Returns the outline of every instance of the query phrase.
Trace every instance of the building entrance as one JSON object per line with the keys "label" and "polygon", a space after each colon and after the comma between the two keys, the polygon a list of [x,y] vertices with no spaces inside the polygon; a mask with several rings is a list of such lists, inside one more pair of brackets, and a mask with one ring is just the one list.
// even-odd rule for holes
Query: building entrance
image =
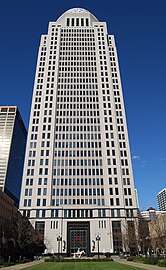
{"label": "building entrance", "polygon": [[84,250],[86,256],[89,256],[90,254],[90,223],[88,222],[68,222],[67,227],[67,255],[71,257],[72,253],[76,253],[78,250],[79,249],[80,251]]}

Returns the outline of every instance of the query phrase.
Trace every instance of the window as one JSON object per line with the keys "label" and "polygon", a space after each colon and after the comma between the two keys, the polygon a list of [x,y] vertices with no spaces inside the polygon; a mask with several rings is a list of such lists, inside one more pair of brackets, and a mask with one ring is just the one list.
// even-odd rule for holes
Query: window
{"label": "window", "polygon": [[45,218],[46,214],[46,210],[42,210],[42,218]]}
{"label": "window", "polygon": [[38,181],[38,185],[42,185],[42,178],[39,178]]}
{"label": "window", "polygon": [[47,178],[44,178],[44,185],[47,185]]}
{"label": "window", "polygon": [[27,206],[27,199],[24,199],[24,206]]}
{"label": "window", "polygon": [[108,168],[108,174],[111,175],[111,168]]}
{"label": "window", "polygon": [[114,204],[113,198],[111,198],[110,201],[110,205],[113,206]]}
{"label": "window", "polygon": [[128,188],[128,195],[131,195],[131,188]]}
{"label": "window", "polygon": [[76,26],[79,26],[79,18],[76,18]]}
{"label": "window", "polygon": [[41,167],[39,170],[39,175],[42,175],[43,171],[43,169]]}
{"label": "window", "polygon": [[132,206],[132,199],[130,197],[129,201],[129,205]]}
{"label": "window", "polygon": [[47,195],[47,188],[44,188],[43,191],[43,195]]}
{"label": "window", "polygon": [[109,191],[110,191],[110,195],[113,195],[113,188],[110,188]]}
{"label": "window", "polygon": [[86,18],[86,26],[89,26],[89,20],[90,19]]}
{"label": "window", "polygon": [[70,18],[67,18],[67,26],[71,25],[70,24]]}
{"label": "window", "polygon": [[112,178],[109,178],[109,185],[112,185]]}
{"label": "window", "polygon": [[116,205],[119,206],[120,205],[119,198],[116,198]]}
{"label": "window", "polygon": [[125,199],[125,205],[128,206],[128,199]]}
{"label": "window", "polygon": [[84,26],[84,20],[85,19],[81,18],[81,26]]}
{"label": "window", "polygon": [[115,185],[119,184],[118,183],[118,178],[116,177],[115,176],[114,181]]}
{"label": "window", "polygon": [[37,199],[37,206],[40,206],[40,199]]}
{"label": "window", "polygon": [[43,206],[46,206],[46,199],[43,199]]}
{"label": "window", "polygon": [[40,210],[36,210],[36,218],[39,218],[40,216]]}

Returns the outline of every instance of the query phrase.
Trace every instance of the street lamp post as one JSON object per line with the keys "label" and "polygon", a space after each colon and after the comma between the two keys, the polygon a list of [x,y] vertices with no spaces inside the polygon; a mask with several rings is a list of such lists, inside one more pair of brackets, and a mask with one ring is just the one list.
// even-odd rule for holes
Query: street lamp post
{"label": "street lamp post", "polygon": [[60,243],[62,240],[62,236],[60,235],[57,236],[58,248],[58,259],[60,255]]}
{"label": "street lamp post", "polygon": [[99,257],[99,243],[101,239],[100,235],[98,234],[100,233],[97,233],[96,238],[98,249],[98,259]]}
{"label": "street lamp post", "polygon": [[63,251],[67,250],[66,249],[66,242],[67,241],[63,240]]}

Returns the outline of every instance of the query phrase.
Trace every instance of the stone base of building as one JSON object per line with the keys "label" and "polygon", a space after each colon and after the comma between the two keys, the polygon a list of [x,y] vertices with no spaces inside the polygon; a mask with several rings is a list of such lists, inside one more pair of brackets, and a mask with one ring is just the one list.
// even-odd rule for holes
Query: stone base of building
{"label": "stone base of building", "polygon": [[[55,219],[35,220],[35,227],[44,237],[46,247],[45,253],[52,255],[60,256],[74,257],[77,252],[84,251],[85,256],[89,257],[100,254],[101,255],[118,254],[123,251],[123,245],[122,241],[124,228],[126,220],[125,218],[94,218],[80,219],[82,218],[70,219],[61,218]],[[127,220],[133,223],[133,227],[135,222],[135,218]]]}

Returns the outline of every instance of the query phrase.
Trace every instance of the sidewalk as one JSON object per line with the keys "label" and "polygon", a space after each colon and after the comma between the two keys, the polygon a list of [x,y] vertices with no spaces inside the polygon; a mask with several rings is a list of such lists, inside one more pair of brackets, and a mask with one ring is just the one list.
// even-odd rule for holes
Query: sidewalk
{"label": "sidewalk", "polygon": [[114,261],[125,265],[133,266],[138,267],[142,269],[149,270],[159,270],[159,269],[161,270],[166,269],[166,267],[161,267],[153,265],[151,265],[140,263],[132,262],[128,261],[125,259],[121,259],[118,257],[113,257]]}
{"label": "sidewalk", "polygon": [[43,260],[34,261],[22,264],[18,264],[13,266],[4,267],[0,268],[0,269],[11,270],[18,270],[33,266],[37,265],[38,264],[43,263],[44,260],[42,259]]}

